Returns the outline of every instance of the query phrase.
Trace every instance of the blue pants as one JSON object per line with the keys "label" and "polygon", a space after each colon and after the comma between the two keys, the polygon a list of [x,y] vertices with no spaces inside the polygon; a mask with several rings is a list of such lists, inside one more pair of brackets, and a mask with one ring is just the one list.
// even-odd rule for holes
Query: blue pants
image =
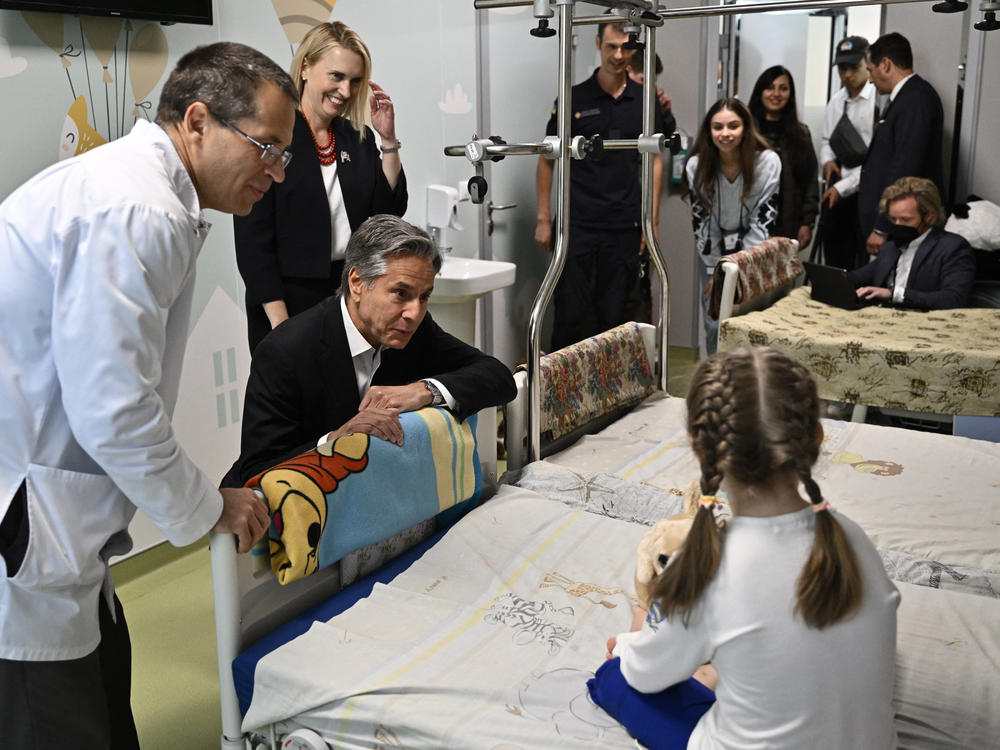
{"label": "blue pants", "polygon": [[693,678],[672,686],[659,693],[646,694],[636,691],[628,685],[620,671],[620,660],[616,657],[605,662],[597,671],[594,678],[588,681],[588,688],[593,701],[622,724],[648,750],[682,750],[687,747],[690,736],[701,718],[715,702],[715,693]]}

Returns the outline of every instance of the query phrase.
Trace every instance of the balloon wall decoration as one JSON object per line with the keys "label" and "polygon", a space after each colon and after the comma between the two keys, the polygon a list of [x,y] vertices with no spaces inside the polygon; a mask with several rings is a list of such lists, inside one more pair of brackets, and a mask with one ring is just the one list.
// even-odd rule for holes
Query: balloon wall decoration
{"label": "balloon wall decoration", "polygon": [[[62,14],[23,12],[27,24],[43,43],[59,56],[69,84],[72,101],[64,121],[60,137],[59,159],[68,158],[127,133],[140,116],[151,121],[153,105],[148,99],[166,71],[168,52],[167,39],[159,23],[143,23],[136,32],[132,20],[92,16],[69,17]],[[74,77],[80,85],[85,93],[77,94]]]}

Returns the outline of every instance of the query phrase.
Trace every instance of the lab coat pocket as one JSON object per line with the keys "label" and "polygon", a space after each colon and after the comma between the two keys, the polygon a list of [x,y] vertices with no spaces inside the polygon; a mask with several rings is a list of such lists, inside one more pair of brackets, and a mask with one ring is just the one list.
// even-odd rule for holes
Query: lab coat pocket
{"label": "lab coat pocket", "polygon": [[26,484],[27,494],[28,542],[23,561],[13,580],[23,587],[45,589],[92,584],[103,580],[106,565],[99,554],[109,538],[127,527],[135,508],[126,500],[111,479],[104,475],[90,474],[29,464]]}

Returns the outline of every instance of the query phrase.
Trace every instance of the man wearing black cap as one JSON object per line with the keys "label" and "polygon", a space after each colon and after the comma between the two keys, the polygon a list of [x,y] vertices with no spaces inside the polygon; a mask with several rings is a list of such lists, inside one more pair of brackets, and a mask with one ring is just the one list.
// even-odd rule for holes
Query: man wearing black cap
{"label": "man wearing black cap", "polygon": [[868,42],[864,37],[850,36],[837,43],[834,62],[843,85],[831,98],[826,108],[820,154],[826,191],[820,200],[825,212],[821,227],[826,264],[851,270],[864,262],[863,239],[858,226],[858,190],[863,162],[872,138],[875,121],[877,92],[869,77],[866,61]]}
{"label": "man wearing black cap", "polygon": [[883,109],[862,167],[859,191],[859,225],[869,254],[874,255],[878,253],[891,223],[884,214],[879,214],[879,201],[885,188],[900,178],[910,176],[927,178],[933,181],[943,197],[942,146],[943,109],[940,98],[930,83],[913,72],[913,55],[908,39],[894,32],[883,35],[869,46],[867,64],[871,80],[880,94],[889,94],[889,103]]}

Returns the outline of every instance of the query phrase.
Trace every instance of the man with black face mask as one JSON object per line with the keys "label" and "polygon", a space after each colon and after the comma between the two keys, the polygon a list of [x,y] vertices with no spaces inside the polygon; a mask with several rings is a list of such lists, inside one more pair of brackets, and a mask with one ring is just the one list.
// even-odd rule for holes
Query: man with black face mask
{"label": "man with black face mask", "polygon": [[887,214],[891,223],[887,228],[888,237],[877,256],[868,264],[849,273],[860,298],[924,309],[944,309],[966,306],[976,271],[975,257],[967,241],[961,236],[943,230],[945,216],[937,188],[930,179],[903,176],[883,192],[879,208]]}

